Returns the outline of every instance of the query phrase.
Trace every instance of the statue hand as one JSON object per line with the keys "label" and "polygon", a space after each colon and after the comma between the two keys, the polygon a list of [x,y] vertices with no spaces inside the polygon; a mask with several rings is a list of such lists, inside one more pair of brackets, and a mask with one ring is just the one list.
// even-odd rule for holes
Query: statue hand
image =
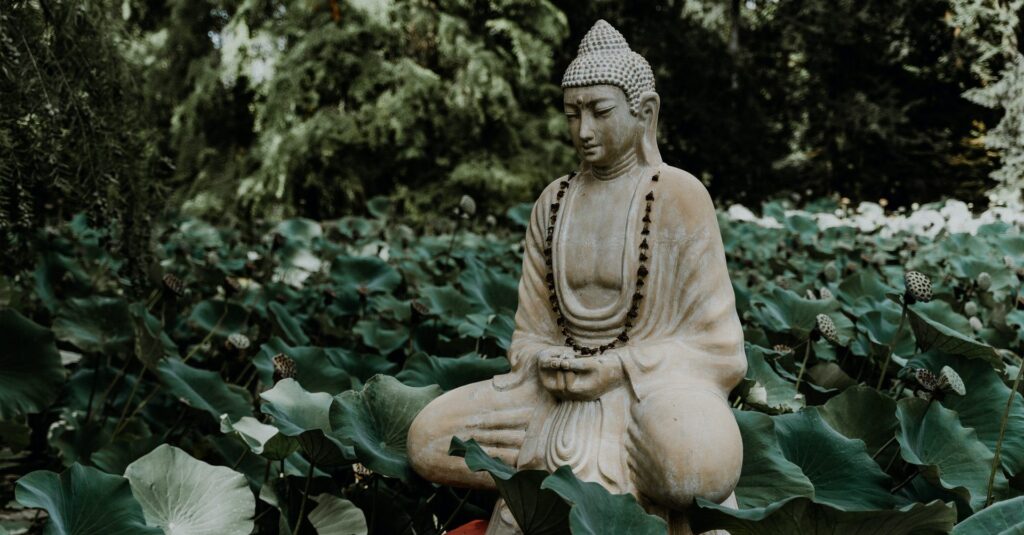
{"label": "statue hand", "polygon": [[542,385],[560,399],[593,400],[624,382],[624,373],[618,355],[612,352],[596,357],[579,358],[568,348],[561,348],[563,351],[540,355],[540,376]]}
{"label": "statue hand", "polygon": [[565,389],[565,373],[561,370],[567,369],[570,361],[576,357],[572,348],[561,346],[557,346],[541,350],[538,354],[538,362],[539,374],[542,386],[560,398]]}

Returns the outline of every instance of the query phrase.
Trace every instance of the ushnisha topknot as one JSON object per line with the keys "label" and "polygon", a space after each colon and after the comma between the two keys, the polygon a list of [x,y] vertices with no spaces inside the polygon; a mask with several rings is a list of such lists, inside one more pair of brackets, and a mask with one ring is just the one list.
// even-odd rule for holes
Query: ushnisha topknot
{"label": "ushnisha topknot", "polygon": [[639,112],[640,96],[645,91],[655,91],[655,85],[653,71],[648,63],[642,56],[631,50],[624,37],[606,21],[598,20],[581,41],[576,58],[570,64],[564,74],[561,85],[563,89],[574,87],[584,87],[604,84],[615,85],[623,90],[630,104],[630,111],[635,115]]}

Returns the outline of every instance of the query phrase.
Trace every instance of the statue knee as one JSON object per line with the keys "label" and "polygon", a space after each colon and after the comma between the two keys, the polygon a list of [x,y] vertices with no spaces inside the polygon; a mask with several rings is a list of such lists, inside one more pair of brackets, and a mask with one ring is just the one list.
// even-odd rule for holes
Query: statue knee
{"label": "statue knee", "polygon": [[627,445],[631,457],[630,464],[636,484],[641,493],[654,502],[675,509],[687,508],[698,497],[718,503],[722,502],[733,492],[742,468],[742,439],[734,417],[727,403],[716,394],[706,391],[682,391],[664,390],[646,398],[634,407]]}

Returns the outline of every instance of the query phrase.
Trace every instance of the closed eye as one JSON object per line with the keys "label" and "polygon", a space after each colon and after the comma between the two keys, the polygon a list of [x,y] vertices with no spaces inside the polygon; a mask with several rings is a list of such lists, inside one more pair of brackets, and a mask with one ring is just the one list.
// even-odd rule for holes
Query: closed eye
{"label": "closed eye", "polygon": [[595,111],[595,115],[602,117],[608,116],[615,107],[611,105],[611,107],[600,109],[596,109]]}

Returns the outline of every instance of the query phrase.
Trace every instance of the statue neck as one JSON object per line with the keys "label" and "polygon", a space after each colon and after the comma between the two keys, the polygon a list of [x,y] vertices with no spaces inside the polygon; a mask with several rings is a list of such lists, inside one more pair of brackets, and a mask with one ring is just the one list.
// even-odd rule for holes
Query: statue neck
{"label": "statue neck", "polygon": [[614,163],[608,166],[598,166],[594,165],[591,169],[593,176],[599,180],[605,181],[612,180],[630,174],[634,169],[638,167],[638,158],[635,150],[628,150]]}

